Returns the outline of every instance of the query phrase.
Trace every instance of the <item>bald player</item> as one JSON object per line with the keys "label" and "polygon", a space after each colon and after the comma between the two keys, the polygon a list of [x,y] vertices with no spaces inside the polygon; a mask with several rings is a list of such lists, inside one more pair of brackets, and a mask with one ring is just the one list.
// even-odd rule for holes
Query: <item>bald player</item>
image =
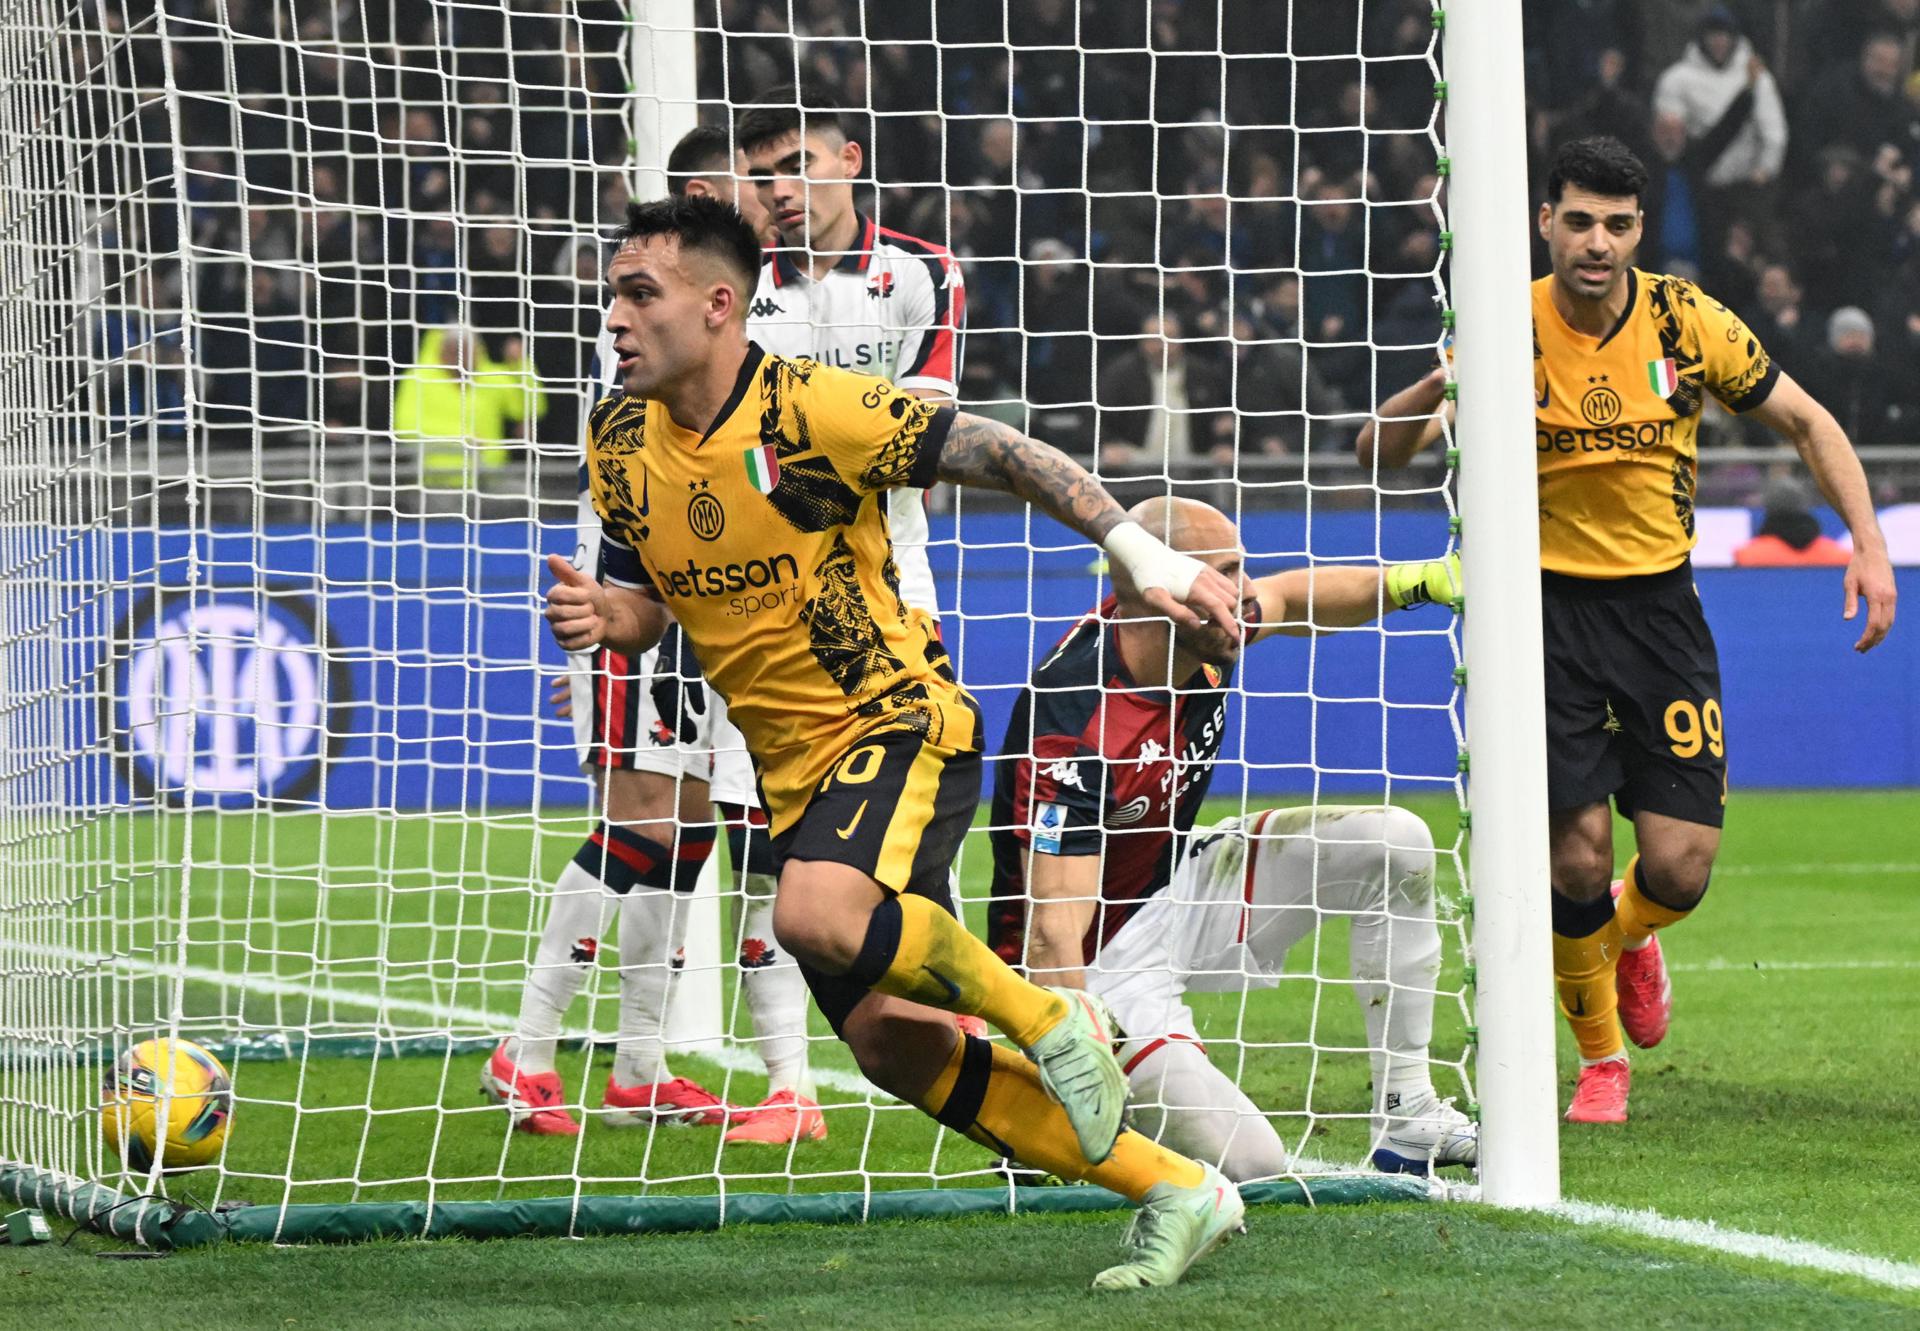
{"label": "bald player", "polygon": [[[1270,1119],[1207,1057],[1184,993],[1273,987],[1291,948],[1330,915],[1348,920],[1353,991],[1365,1018],[1374,1092],[1372,1160],[1382,1171],[1427,1174],[1436,1166],[1473,1165],[1478,1155],[1474,1125],[1433,1090],[1427,1059],[1441,946],[1434,918],[1432,839],[1423,821],[1392,806],[1273,808],[1194,829],[1225,728],[1226,700],[1240,645],[1214,634],[1168,624],[1119,573],[1114,596],[1072,630],[1039,664],[1017,702],[1002,748],[993,812],[994,884],[988,930],[995,950],[1042,983],[1083,986],[1107,1001],[1126,1040],[1121,1051],[1133,1120],[1140,1130],[1244,1183],[1286,1171],[1286,1153]],[[1458,586],[1456,560],[1365,568],[1296,569],[1249,579],[1237,528],[1218,510],[1194,500],[1153,498],[1131,510],[1128,518],[1219,571],[1242,590],[1247,642],[1365,624],[1385,612],[1454,598]]]}
{"label": "bald player", "polygon": [[[1700,416],[1708,393],[1731,411],[1753,417],[1792,443],[1853,535],[1853,556],[1843,576],[1844,618],[1868,609],[1857,652],[1883,641],[1894,620],[1896,584],[1861,464],[1835,418],[1780,368],[1737,315],[1688,280],[1636,269],[1647,170],[1618,140],[1599,136],[1567,143],[1556,153],[1536,222],[1553,271],[1533,284],[1532,299],[1555,973],[1562,1007],[1580,1048],[1581,1072],[1566,1118],[1577,1123],[1625,1123],[1631,1078],[1622,1032],[1643,1049],[1663,1040],[1671,1017],[1671,987],[1656,932],[1688,917],[1706,894],[1724,815],[1728,751],[1717,655],[1690,569]],[[1357,440],[1361,461],[1396,468],[1440,435],[1447,373],[1437,370],[1387,400]],[[1611,802],[1633,822],[1637,853],[1615,882]]]}

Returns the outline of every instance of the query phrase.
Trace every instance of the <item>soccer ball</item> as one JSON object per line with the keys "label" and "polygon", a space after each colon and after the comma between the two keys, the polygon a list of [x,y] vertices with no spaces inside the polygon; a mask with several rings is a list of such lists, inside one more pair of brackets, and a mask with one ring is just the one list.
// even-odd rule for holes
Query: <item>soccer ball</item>
{"label": "soccer ball", "polygon": [[[227,1134],[232,1106],[231,1080],[225,1068],[211,1052],[189,1041],[158,1039],[140,1042],[115,1063],[105,1079],[102,1124],[107,1143],[136,1171],[150,1170],[158,1154],[167,1172],[202,1167],[218,1157]],[[170,1091],[162,1151],[159,1115],[163,1094]]]}

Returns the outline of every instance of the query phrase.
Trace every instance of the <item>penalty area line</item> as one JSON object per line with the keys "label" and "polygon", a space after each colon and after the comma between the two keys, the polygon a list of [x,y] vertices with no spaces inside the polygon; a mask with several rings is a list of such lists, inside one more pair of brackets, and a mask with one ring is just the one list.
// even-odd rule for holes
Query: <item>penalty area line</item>
{"label": "penalty area line", "polygon": [[1857,1278],[1884,1287],[1901,1290],[1920,1290],[1920,1265],[1828,1247],[1813,1242],[1726,1228],[1713,1222],[1670,1218],[1652,1210],[1638,1210],[1582,1201],[1566,1201],[1539,1211],[1578,1224],[1612,1228],[1672,1243],[1755,1259],[1774,1264]]}

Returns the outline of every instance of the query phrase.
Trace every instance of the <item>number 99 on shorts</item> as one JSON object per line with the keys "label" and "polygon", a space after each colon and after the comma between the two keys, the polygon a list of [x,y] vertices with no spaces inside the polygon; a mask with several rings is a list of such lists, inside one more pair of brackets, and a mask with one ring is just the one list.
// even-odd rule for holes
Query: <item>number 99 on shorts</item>
{"label": "number 99 on shorts", "polygon": [[1665,729],[1671,751],[1676,757],[1687,759],[1699,756],[1704,749],[1717,759],[1725,755],[1723,716],[1718,701],[1710,696],[1698,705],[1689,699],[1678,699],[1669,704],[1664,713]]}

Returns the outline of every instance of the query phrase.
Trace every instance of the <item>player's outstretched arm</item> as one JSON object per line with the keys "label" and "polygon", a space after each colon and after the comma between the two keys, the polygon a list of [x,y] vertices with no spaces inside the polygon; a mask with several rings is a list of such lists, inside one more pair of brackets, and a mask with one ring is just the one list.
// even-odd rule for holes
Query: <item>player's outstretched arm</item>
{"label": "player's outstretched arm", "polygon": [[566,651],[579,653],[602,645],[624,654],[637,655],[659,643],[669,620],[665,606],[639,590],[601,583],[569,562],[563,555],[548,555],[547,564],[557,581],[547,594],[548,605],[544,613],[556,642]]}
{"label": "player's outstretched arm", "polygon": [[1371,567],[1347,566],[1290,569],[1253,580],[1251,586],[1260,619],[1251,641],[1274,635],[1311,636],[1331,629],[1355,627],[1372,621],[1384,612],[1428,604],[1452,605],[1461,595],[1462,585],[1458,555],[1448,555],[1445,559]]}
{"label": "player's outstretched arm", "polygon": [[1854,554],[1844,576],[1844,619],[1855,619],[1861,599],[1867,602],[1868,620],[1854,648],[1865,653],[1884,640],[1894,621],[1897,590],[1885,540],[1878,523],[1863,467],[1835,417],[1783,372],[1764,402],[1747,412],[1790,441],[1805,461],[1825,497],[1842,517],[1852,534]]}
{"label": "player's outstretched arm", "polygon": [[1447,379],[1445,369],[1437,365],[1427,375],[1381,402],[1373,417],[1363,425],[1354,444],[1361,465],[1390,469],[1404,466],[1442,435],[1444,410],[1451,409],[1444,396]]}
{"label": "player's outstretched arm", "polygon": [[942,447],[937,470],[938,479],[960,486],[992,489],[1016,496],[1094,541],[1123,569],[1151,607],[1185,627],[1237,624],[1238,595],[1232,582],[1203,562],[1171,550],[1137,523],[1128,520],[1120,506],[1085,469],[1057,449],[994,420],[958,412]]}

